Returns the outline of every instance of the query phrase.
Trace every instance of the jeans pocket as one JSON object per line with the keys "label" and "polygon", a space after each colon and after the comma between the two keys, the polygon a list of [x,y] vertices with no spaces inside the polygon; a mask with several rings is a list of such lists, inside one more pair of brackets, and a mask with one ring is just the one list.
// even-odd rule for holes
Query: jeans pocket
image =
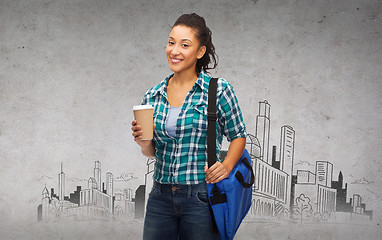
{"label": "jeans pocket", "polygon": [[158,188],[158,187],[154,185],[151,190],[149,194],[149,197],[152,197],[159,193],[160,193],[160,188]]}
{"label": "jeans pocket", "polygon": [[202,192],[197,192],[196,194],[196,198],[198,201],[199,202],[205,205],[208,205],[209,204],[208,200],[208,196],[206,191],[205,193],[204,191]]}

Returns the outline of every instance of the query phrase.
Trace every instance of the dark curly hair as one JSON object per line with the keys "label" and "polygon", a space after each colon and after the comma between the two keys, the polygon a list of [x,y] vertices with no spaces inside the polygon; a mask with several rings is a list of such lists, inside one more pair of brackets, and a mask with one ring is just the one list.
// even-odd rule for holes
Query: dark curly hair
{"label": "dark curly hair", "polygon": [[[212,33],[210,29],[206,25],[205,19],[195,13],[189,14],[184,14],[179,17],[176,21],[172,28],[179,25],[182,25],[190,27],[196,30],[196,36],[199,41],[201,46],[206,46],[206,51],[203,57],[197,60],[196,67],[196,72],[199,73],[203,70],[207,72],[207,70],[216,68],[218,64],[218,57],[215,52],[215,48],[212,42]],[[213,63],[212,67],[208,67],[211,62]]]}

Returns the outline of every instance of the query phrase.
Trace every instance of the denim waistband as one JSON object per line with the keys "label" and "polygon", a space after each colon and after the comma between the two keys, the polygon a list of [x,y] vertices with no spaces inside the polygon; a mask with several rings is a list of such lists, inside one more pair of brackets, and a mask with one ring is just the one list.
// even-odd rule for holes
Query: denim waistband
{"label": "denim waistband", "polygon": [[154,187],[159,189],[162,192],[167,192],[178,193],[182,194],[182,193],[186,194],[190,196],[192,193],[199,192],[206,192],[207,190],[206,184],[205,182],[203,183],[186,185],[182,184],[162,184],[158,182],[154,181],[153,185]]}

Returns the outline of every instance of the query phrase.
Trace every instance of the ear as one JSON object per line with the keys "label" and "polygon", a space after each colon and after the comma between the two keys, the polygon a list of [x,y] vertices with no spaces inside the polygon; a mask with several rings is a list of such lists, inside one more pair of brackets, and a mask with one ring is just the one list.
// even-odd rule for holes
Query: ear
{"label": "ear", "polygon": [[201,46],[198,52],[197,59],[201,59],[204,55],[206,51],[206,46]]}

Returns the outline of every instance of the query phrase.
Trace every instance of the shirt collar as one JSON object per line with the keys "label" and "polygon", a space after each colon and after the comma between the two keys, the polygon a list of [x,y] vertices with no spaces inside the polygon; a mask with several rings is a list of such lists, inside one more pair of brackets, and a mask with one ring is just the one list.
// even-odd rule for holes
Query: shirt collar
{"label": "shirt collar", "polygon": [[211,78],[206,72],[202,70],[196,82],[195,86],[199,86],[202,91],[206,93],[208,92],[208,88],[209,82]]}
{"label": "shirt collar", "polygon": [[[194,91],[195,89],[195,87],[199,87],[202,91],[203,92],[207,93],[208,92],[208,88],[209,82],[211,78],[204,70],[202,70],[198,77],[195,84],[193,88]],[[160,94],[166,97],[167,97],[166,89],[169,79],[175,74],[173,73],[172,73],[163,80],[162,81],[157,89],[154,93],[153,95],[156,96],[154,95]]]}
{"label": "shirt collar", "polygon": [[167,99],[167,91],[166,93],[167,84],[169,80],[174,74],[172,73],[163,80],[161,81],[156,90],[153,94],[153,96],[156,96],[157,94],[161,94],[161,95],[166,97]]}

